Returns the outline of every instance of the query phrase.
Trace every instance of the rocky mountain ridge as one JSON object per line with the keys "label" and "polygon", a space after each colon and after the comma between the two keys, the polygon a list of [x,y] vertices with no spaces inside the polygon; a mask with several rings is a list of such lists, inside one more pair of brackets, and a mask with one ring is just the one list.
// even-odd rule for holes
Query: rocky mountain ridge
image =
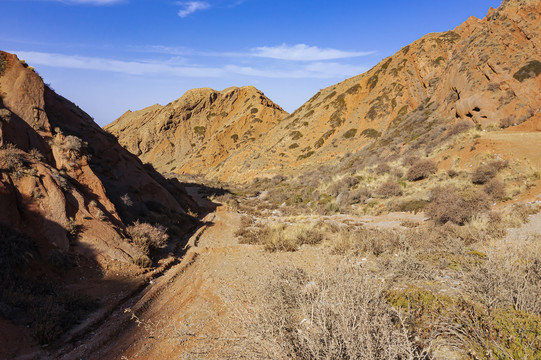
{"label": "rocky mountain ridge", "polygon": [[[404,153],[405,148],[436,147],[443,133],[461,122],[487,129],[505,128],[525,121],[538,122],[541,102],[541,76],[540,33],[541,2],[509,0],[497,9],[491,9],[483,20],[472,17],[452,31],[429,34],[402,49],[367,72],[322,90],[288,117],[277,123],[280,117],[267,119],[261,114],[262,124],[249,146],[238,146],[212,153],[217,161],[211,162],[205,157],[194,156],[186,159],[181,167],[162,167],[163,162],[175,161],[180,155],[160,153],[160,161],[155,155],[159,150],[135,149],[130,131],[115,131],[115,123],[128,120],[125,116],[106,128],[119,138],[119,142],[145,160],[153,163],[162,171],[199,174],[232,182],[245,182],[255,177],[297,172],[299,168],[310,168],[333,160],[347,153],[378,149],[378,156]],[[197,153],[219,148],[210,140],[192,150]],[[133,129],[147,121],[134,113],[129,120]],[[163,129],[159,137],[171,137],[173,132]],[[181,141],[181,148],[191,146],[187,139]],[[175,116],[188,116],[189,111]]]}
{"label": "rocky mountain ridge", "polygon": [[116,136],[124,147],[141,158],[145,162],[152,163],[159,171],[195,174],[206,173],[212,176],[217,176],[224,162],[234,153],[244,149],[252,149],[251,144],[266,133],[274,125],[288,114],[266,97],[254,87],[231,88],[218,92],[208,88],[194,89],[187,92],[180,98],[165,106],[155,105],[136,112],[129,111],[111,124],[105,127],[105,130]]}

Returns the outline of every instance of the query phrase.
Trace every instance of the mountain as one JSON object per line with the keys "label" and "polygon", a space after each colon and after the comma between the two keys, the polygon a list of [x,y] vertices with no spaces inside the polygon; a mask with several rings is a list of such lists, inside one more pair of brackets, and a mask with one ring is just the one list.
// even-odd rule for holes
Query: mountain
{"label": "mountain", "polygon": [[118,138],[120,143],[131,152],[139,156],[142,161],[150,163],[162,172],[175,172],[187,174],[199,174],[204,173],[210,176],[218,176],[223,169],[234,165],[227,162],[231,155],[240,151],[251,151],[253,143],[266,134],[269,129],[288,115],[261,92],[253,87],[232,87],[219,92],[208,88],[190,90],[179,99],[165,106],[155,105],[136,112],[129,111],[104,129]]}
{"label": "mountain", "polygon": [[[452,31],[429,34],[402,49],[367,72],[322,90],[292,114],[284,119],[277,109],[268,120],[262,113],[257,116],[262,122],[246,135],[239,130],[219,131],[225,122],[218,116],[192,119],[192,107],[196,104],[213,104],[209,95],[203,96],[198,94],[216,94],[209,90],[195,90],[169,106],[170,120],[162,107],[151,107],[136,113],[129,113],[105,128],[119,138],[119,142],[146,161],[153,163],[159,170],[196,173],[233,182],[245,182],[255,177],[297,173],[300,168],[307,169],[332,161],[347,153],[364,151],[365,156],[373,155],[383,157],[404,153],[408,149],[428,149],[427,155],[442,142],[446,132],[475,125],[483,129],[493,130],[514,126],[527,121],[534,129],[539,127],[541,100],[541,42],[539,37],[541,2],[508,0],[497,10],[491,9],[483,20],[472,17]],[[150,118],[155,120],[147,137],[168,140],[138,142]],[[190,119],[184,127],[167,125],[174,119]],[[179,167],[176,160],[191,151],[192,155]],[[232,134],[237,134],[242,145],[231,141]],[[188,101],[196,94],[207,99]],[[180,107],[173,105],[185,102],[191,104]],[[247,111],[251,103],[244,99]],[[174,153],[170,143],[176,144]]]}
{"label": "mountain", "polygon": [[[91,304],[103,307],[120,299],[127,290],[138,286],[137,276],[145,272],[141,267],[152,266],[151,256],[155,255],[155,265],[184,240],[183,236],[193,228],[197,221],[186,212],[199,210],[179,182],[165,179],[118,144],[115,138],[105,132],[81,109],[49,88],[35,70],[12,54],[0,52],[0,286],[0,327],[8,333],[21,334],[31,331],[37,341],[47,343],[54,340],[74,324],[83,319]],[[140,242],[133,230],[144,227],[161,233],[163,242],[154,249]],[[0,357],[12,356],[5,352],[14,344],[1,340]],[[165,247],[167,237],[171,241],[164,254],[157,247]],[[130,286],[117,279],[132,278]],[[13,325],[6,325],[1,318],[11,320]],[[96,296],[101,298],[99,305],[94,302]]]}

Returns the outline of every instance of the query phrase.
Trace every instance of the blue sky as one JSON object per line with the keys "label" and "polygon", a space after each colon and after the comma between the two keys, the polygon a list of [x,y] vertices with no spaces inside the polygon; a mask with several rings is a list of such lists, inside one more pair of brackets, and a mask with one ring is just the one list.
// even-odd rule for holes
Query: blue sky
{"label": "blue sky", "polygon": [[363,72],[402,47],[431,32],[447,31],[459,25],[471,15],[483,18],[489,8],[499,6],[501,0],[456,0],[452,1],[416,0],[381,0],[377,1],[345,0],[197,0],[186,1],[166,0],[0,0],[2,8],[1,15],[0,49],[16,53],[34,67],[57,92],[76,103],[103,125],[111,122],[127,110],[137,110],[156,103],[165,104],[179,97],[190,88],[209,87],[219,90],[232,86],[254,85],[290,113],[321,89]]}

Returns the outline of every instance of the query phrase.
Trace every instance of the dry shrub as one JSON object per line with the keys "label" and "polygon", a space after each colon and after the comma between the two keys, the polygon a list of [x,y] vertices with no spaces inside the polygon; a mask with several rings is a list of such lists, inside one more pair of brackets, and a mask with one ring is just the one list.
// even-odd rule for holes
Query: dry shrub
{"label": "dry shrub", "polygon": [[264,245],[265,250],[270,251],[296,251],[301,245],[315,245],[320,243],[324,238],[324,234],[321,228],[322,224],[299,224],[293,225],[275,224],[271,225],[265,224],[256,224],[251,217],[245,216],[241,218],[241,225],[235,234],[241,244]]}
{"label": "dry shrub", "polygon": [[421,160],[420,157],[421,156],[417,153],[413,153],[415,154],[410,154],[404,157],[403,162],[402,162],[404,166],[411,166],[415,163]]}
{"label": "dry shrub", "polygon": [[268,226],[261,225],[255,223],[253,217],[249,216],[242,216],[241,219],[241,223],[239,229],[233,234],[239,239],[239,243],[244,244],[252,244],[250,245],[260,244],[262,239],[268,236],[267,232],[268,233],[270,229]]}
{"label": "dry shrub", "polygon": [[327,190],[330,195],[335,196],[339,195],[341,193],[346,193],[351,188],[355,186],[359,183],[359,179],[356,178],[351,176],[347,176],[347,177],[333,183],[329,186]]}
{"label": "dry shrub", "polygon": [[463,132],[468,130],[473,127],[473,122],[470,120],[460,120],[456,122],[447,130],[447,136],[452,136]]}
{"label": "dry shrub", "polygon": [[165,227],[161,225],[152,225],[148,223],[141,223],[137,220],[132,226],[128,226],[126,230],[128,234],[131,238],[134,245],[141,249],[145,255],[149,254],[151,249],[156,249],[165,247],[169,238],[169,236]]}
{"label": "dry shrub", "polygon": [[398,208],[397,210],[404,212],[412,212],[416,214],[420,212],[425,211],[424,210],[428,203],[428,201],[420,199],[413,199],[405,201],[404,201],[398,204]]}
{"label": "dry shrub", "polygon": [[409,169],[405,177],[410,181],[416,181],[424,179],[437,172],[438,168],[436,163],[434,161],[426,159],[422,159],[414,163]]}
{"label": "dry shrub", "polygon": [[458,176],[459,174],[459,172],[454,169],[449,169],[447,172],[447,173],[450,178],[454,178]]}
{"label": "dry shrub", "polygon": [[12,174],[17,174],[21,173],[24,167],[24,159],[21,152],[15,145],[11,144],[7,144],[3,149],[0,149],[0,164],[1,168],[5,169],[9,172],[14,173]]}
{"label": "dry shrub", "polygon": [[529,221],[529,216],[537,213],[541,210],[541,206],[537,205],[525,204],[516,204],[506,210],[503,217],[503,221],[506,226],[513,227],[519,227]]}
{"label": "dry shrub", "polygon": [[491,180],[497,175],[497,169],[487,164],[482,164],[476,168],[472,174],[472,182],[475,184],[484,184]]}
{"label": "dry shrub", "polygon": [[424,357],[410,340],[407,330],[403,327],[400,316],[386,301],[384,284],[363,268],[346,265],[339,265],[329,269],[323,269],[313,276],[309,276],[302,270],[296,267],[288,267],[276,270],[273,280],[265,290],[263,306],[254,316],[243,319],[251,342],[245,349],[255,358],[295,359],[419,359]]}
{"label": "dry shrub", "polygon": [[380,163],[374,170],[377,175],[381,175],[386,174],[391,172],[391,167],[386,163]]}
{"label": "dry shrub", "polygon": [[301,246],[306,244],[313,245],[320,243],[324,238],[323,233],[312,224],[308,225],[302,224],[292,226],[288,226],[281,224],[270,226],[270,231],[266,232],[267,237],[261,237],[259,241],[263,243],[265,250],[270,251],[296,251]]}
{"label": "dry shrub", "polygon": [[376,194],[384,198],[388,198],[394,196],[398,196],[402,195],[402,189],[399,184],[398,184],[394,181],[391,180],[384,183],[375,190],[375,194]]}
{"label": "dry shrub", "polygon": [[152,267],[152,260],[146,255],[140,255],[142,256],[138,256],[132,259],[132,262],[136,265],[143,268],[148,268]]}
{"label": "dry shrub", "polygon": [[476,215],[490,211],[490,202],[486,193],[470,188],[460,191],[452,185],[447,186],[439,186],[433,189],[431,193],[430,203],[425,210],[427,214],[438,224],[443,224],[450,222],[460,225],[464,225],[468,221]]}
{"label": "dry shrub", "polygon": [[447,308],[448,310],[440,313],[438,326],[448,344],[455,347],[468,349],[472,357],[483,359],[537,359],[541,357],[541,276],[540,238],[526,241],[517,247],[509,247],[500,252],[485,256],[482,261],[474,262],[471,267],[464,272],[464,283],[468,285],[467,297],[461,297]]}
{"label": "dry shrub", "polygon": [[502,200],[505,196],[506,192],[505,191],[505,184],[500,181],[496,179],[491,179],[484,187],[484,191],[494,200]]}
{"label": "dry shrub", "polygon": [[31,148],[28,154],[37,161],[44,161],[45,159],[43,155],[38,149],[34,148]]}
{"label": "dry shrub", "polygon": [[343,254],[364,255],[371,254],[377,256],[385,254],[392,254],[407,249],[413,243],[417,241],[415,239],[418,233],[411,231],[407,231],[392,229],[366,228],[363,227],[357,230],[342,230],[333,240],[332,249],[334,254]]}

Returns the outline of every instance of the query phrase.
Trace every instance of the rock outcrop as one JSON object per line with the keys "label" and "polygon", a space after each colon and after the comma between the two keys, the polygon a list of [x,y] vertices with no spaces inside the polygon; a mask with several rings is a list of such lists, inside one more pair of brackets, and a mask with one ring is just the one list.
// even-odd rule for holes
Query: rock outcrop
{"label": "rock outcrop", "polygon": [[176,190],[153,170],[143,166],[139,159],[121,147],[113,137],[105,132],[85,113],[78,107],[48,88],[37,73],[14,55],[0,52],[1,67],[0,84],[0,221],[29,236],[37,242],[45,259],[50,251],[71,252],[94,259],[105,266],[112,262],[117,262],[129,264],[140,255],[140,251],[130,243],[124,229],[136,219],[150,220],[159,207],[167,210],[168,214],[174,214],[186,221],[178,227],[178,232],[187,231],[193,223],[186,214],[188,207],[196,208],[179,186]]}
{"label": "rock outcrop", "polygon": [[[146,161],[153,163],[162,171],[190,172],[234,182],[247,182],[255,177],[298,172],[300,167],[311,167],[334,160],[345,153],[378,148],[382,157],[391,152],[399,153],[407,146],[425,140],[424,136],[434,128],[448,129],[458,122],[467,123],[485,128],[507,127],[527,121],[539,121],[541,104],[541,42],[540,38],[541,14],[541,2],[537,0],[506,0],[499,9],[491,9],[483,20],[472,17],[452,31],[430,34],[405,47],[367,72],[321,91],[292,114],[276,124],[282,114],[269,120],[256,113],[263,123],[247,134],[235,129],[240,141],[251,140],[245,147],[231,141],[232,131],[220,130],[224,120],[219,121],[219,127],[215,127],[214,117],[189,122],[183,127],[166,125],[175,118],[191,119],[195,103],[186,101],[194,95],[188,92],[185,99],[169,105],[170,121],[164,113],[159,121],[155,121],[149,136],[164,139],[154,143],[136,140],[135,133],[164,109],[153,107],[140,112],[127,114],[106,128],[119,138],[119,142]],[[212,104],[211,90],[206,91],[209,95],[201,96],[206,90],[195,91],[207,104]],[[183,160],[182,166],[174,165],[178,158],[188,153],[194,154]],[[180,102],[194,104],[180,107],[172,105]],[[203,127],[204,131],[197,133],[196,126]]]}
{"label": "rock outcrop", "polygon": [[208,88],[194,89],[187,92],[179,99],[165,106],[155,105],[136,112],[129,111],[110,125],[106,126],[105,130],[116,136],[124,147],[141,158],[145,162],[149,162],[160,172],[176,172],[186,174],[206,174],[210,176],[218,176],[232,154],[243,150],[251,151],[253,144],[288,114],[270,100],[261,92],[253,87],[232,88],[216,91]]}

